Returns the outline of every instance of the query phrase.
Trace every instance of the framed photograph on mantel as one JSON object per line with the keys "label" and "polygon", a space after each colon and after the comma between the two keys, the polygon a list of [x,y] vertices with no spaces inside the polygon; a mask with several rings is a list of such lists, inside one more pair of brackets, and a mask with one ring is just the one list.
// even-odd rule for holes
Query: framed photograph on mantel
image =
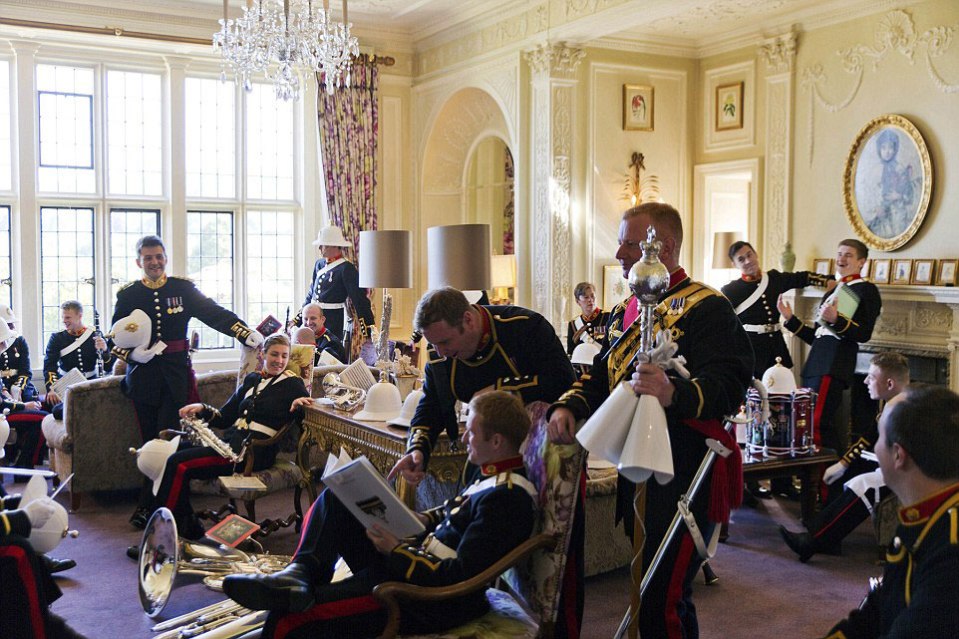
{"label": "framed photograph on mantel", "polygon": [[932,285],[935,272],[935,260],[931,259],[915,259],[913,265],[913,271],[911,283],[915,285]]}
{"label": "framed photograph on mantel", "polygon": [[715,119],[715,129],[719,131],[743,128],[743,109],[744,81],[716,86]]}
{"label": "framed photograph on mantel", "polygon": [[928,149],[918,129],[907,118],[891,114],[874,118],[861,129],[853,143],[845,164],[843,179],[843,197],[846,214],[858,237],[871,248],[883,251],[890,251],[900,248],[913,238],[921,226],[928,210],[933,186],[933,170]]}
{"label": "framed photograph on mantel", "polygon": [[623,130],[654,131],[654,86],[623,84]]}
{"label": "framed photograph on mantel", "polygon": [[889,284],[890,280],[890,269],[891,263],[890,259],[883,258],[872,259],[871,281],[876,284]]}
{"label": "framed photograph on mantel", "polygon": [[894,259],[892,266],[891,284],[900,285],[906,285],[910,283],[912,275],[912,259]]}
{"label": "framed photograph on mantel", "polygon": [[937,276],[936,284],[940,286],[955,286],[957,282],[957,264],[959,264],[959,260],[955,259],[944,259],[939,261],[938,278]]}
{"label": "framed photograph on mantel", "polygon": [[822,275],[833,275],[833,259],[829,258],[819,258],[813,260],[813,272]]}

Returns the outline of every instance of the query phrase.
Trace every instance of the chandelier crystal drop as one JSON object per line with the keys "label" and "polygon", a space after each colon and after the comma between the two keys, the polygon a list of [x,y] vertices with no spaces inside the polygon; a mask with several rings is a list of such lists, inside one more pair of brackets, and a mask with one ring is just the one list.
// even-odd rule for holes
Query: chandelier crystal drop
{"label": "chandelier crystal drop", "polygon": [[358,39],[351,35],[350,24],[347,20],[347,1],[343,0],[343,22],[336,22],[331,19],[328,0],[324,0],[323,7],[315,6],[313,0],[253,0],[243,7],[243,15],[235,20],[227,17],[228,0],[224,0],[224,16],[219,22],[221,30],[213,35],[213,49],[221,53],[223,60],[221,78],[225,79],[228,67],[234,75],[235,81],[248,91],[252,89],[253,76],[262,73],[274,84],[277,98],[285,100],[298,100],[300,89],[300,73],[307,71],[324,73],[324,83],[328,93],[332,93],[337,86],[349,86],[351,61],[359,54]]}

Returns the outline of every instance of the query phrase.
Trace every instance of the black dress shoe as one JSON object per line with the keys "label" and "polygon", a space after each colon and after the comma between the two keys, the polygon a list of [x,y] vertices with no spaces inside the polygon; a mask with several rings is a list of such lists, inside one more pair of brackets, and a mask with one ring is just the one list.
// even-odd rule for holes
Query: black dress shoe
{"label": "black dress shoe", "polygon": [[798,555],[801,562],[806,563],[816,552],[814,545],[812,536],[808,533],[794,533],[787,530],[784,526],[780,525],[779,530],[782,537],[789,548]]}
{"label": "black dress shoe", "polygon": [[145,528],[152,514],[152,510],[139,506],[130,518],[129,521],[133,527],[142,530]]}
{"label": "black dress shoe", "polygon": [[757,508],[759,504],[759,499],[749,490],[747,489],[743,491],[742,505],[753,508]]}
{"label": "black dress shoe", "polygon": [[49,573],[52,574],[62,572],[70,569],[76,566],[76,561],[72,559],[57,559],[44,554],[45,555],[41,555],[42,561]]}
{"label": "black dress shoe", "polygon": [[135,561],[139,559],[139,545],[130,545],[126,550],[126,556],[131,559]]}
{"label": "black dress shoe", "polygon": [[311,577],[305,568],[294,563],[283,570],[269,575],[236,574],[227,576],[223,583],[223,592],[236,602],[247,608],[255,610],[273,610],[283,612],[302,612],[314,604],[314,591]]}

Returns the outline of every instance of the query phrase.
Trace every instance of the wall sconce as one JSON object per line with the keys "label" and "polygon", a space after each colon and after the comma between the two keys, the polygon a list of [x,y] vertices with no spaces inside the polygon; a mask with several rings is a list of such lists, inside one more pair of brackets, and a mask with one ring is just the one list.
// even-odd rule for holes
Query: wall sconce
{"label": "wall sconce", "polygon": [[625,199],[629,201],[631,207],[648,201],[662,201],[657,176],[653,174],[641,175],[645,171],[644,154],[637,152],[633,152],[625,176],[623,195]]}
{"label": "wall sconce", "polygon": [[492,255],[491,260],[491,284],[492,288],[490,302],[495,305],[506,304],[512,304],[510,292],[516,285],[516,260],[515,255],[510,254],[508,255]]}

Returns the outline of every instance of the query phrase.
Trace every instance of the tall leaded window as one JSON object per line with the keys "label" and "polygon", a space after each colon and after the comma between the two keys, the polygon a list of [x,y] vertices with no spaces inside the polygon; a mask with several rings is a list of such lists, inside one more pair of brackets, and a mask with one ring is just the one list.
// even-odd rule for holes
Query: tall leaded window
{"label": "tall leaded window", "polygon": [[235,86],[212,78],[191,78],[186,78],[186,196],[192,198],[234,198],[236,194],[236,165]]}
{"label": "tall leaded window", "polygon": [[255,83],[251,92],[246,94],[247,107],[246,140],[246,194],[248,199],[257,200],[292,201],[294,196],[294,103],[275,99],[275,91],[270,85]]}
{"label": "tall leaded window", "polygon": [[12,307],[11,242],[11,230],[10,219],[11,207],[4,205],[0,205],[0,301]]}
{"label": "tall leaded window", "polygon": [[[203,293],[225,308],[234,310],[234,243],[233,213],[218,211],[187,211],[187,276],[192,279]],[[233,348],[233,339],[195,320],[189,324],[189,331],[199,330],[201,348]]]}
{"label": "tall leaded window", "polygon": [[109,214],[109,226],[110,262],[109,266],[112,298],[115,299],[117,291],[128,282],[139,279],[143,273],[136,264],[136,243],[142,237],[148,235],[160,235],[160,210],[154,209],[112,208]]}
{"label": "tall leaded window", "polygon": [[0,60],[0,191],[11,191],[13,178],[12,163],[12,120],[10,106],[11,102],[10,85],[10,63],[6,60]]}
{"label": "tall leaded window", "polygon": [[114,70],[108,70],[107,74],[106,101],[107,162],[108,170],[107,190],[109,194],[140,196],[161,196],[163,192],[162,102],[161,77],[160,73],[148,73]]}
{"label": "tall leaded window", "polygon": [[37,68],[37,95],[39,119],[38,179],[40,192],[73,193],[96,193],[96,174],[94,163],[94,74],[93,68],[46,64],[39,64]]}
{"label": "tall leaded window", "polygon": [[82,304],[92,306],[95,299],[94,209],[87,207],[41,207],[40,213],[42,328],[42,344],[46,344],[51,334],[61,329],[60,325],[59,308],[61,303],[68,300],[79,300]]}
{"label": "tall leaded window", "polygon": [[283,322],[289,308],[294,316],[298,310],[290,305],[298,303],[294,288],[294,214],[289,211],[246,210],[246,249],[247,297],[247,322],[254,326],[271,314]]}

